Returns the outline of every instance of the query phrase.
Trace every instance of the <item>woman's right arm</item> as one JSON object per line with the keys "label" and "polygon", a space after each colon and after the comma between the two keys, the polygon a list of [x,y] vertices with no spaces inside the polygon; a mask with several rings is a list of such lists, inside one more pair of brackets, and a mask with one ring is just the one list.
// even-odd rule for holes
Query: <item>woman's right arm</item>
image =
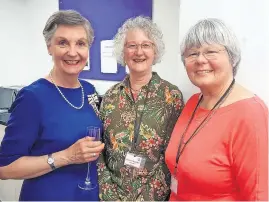
{"label": "woman's right arm", "polygon": [[[56,168],[59,168],[71,164],[78,164],[96,160],[98,158],[98,154],[103,150],[104,146],[100,141],[93,141],[93,138],[87,137],[88,138],[83,138],[79,140],[67,149],[51,154],[55,161],[54,163]],[[5,179],[28,179],[40,176],[52,171],[52,170],[48,163],[47,164],[48,155],[44,155],[36,157],[29,156],[25,156],[18,159],[6,166],[0,167],[0,179],[4,180]],[[96,156],[92,156],[93,152],[97,154]]]}
{"label": "woman's right arm", "polygon": [[[37,156],[31,156],[30,153],[31,149],[37,140],[40,128],[41,118],[41,112],[42,106],[40,106],[39,101],[31,90],[25,88],[20,91],[11,107],[11,115],[6,128],[5,133],[0,149],[0,179],[26,179],[44,175],[52,170],[47,162],[47,155]],[[67,149],[52,154],[53,158],[55,158],[55,164],[56,168],[71,164],[83,163],[94,160],[99,156],[92,158],[91,153],[93,152],[99,154],[102,150],[104,146],[101,142],[94,142],[89,138],[83,138],[72,145]]]}

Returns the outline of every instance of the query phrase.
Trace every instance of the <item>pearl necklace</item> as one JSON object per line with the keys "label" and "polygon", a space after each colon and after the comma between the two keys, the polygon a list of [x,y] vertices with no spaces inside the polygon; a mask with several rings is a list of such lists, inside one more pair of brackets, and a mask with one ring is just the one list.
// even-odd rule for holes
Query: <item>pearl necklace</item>
{"label": "pearl necklace", "polygon": [[84,90],[82,85],[81,84],[79,80],[79,83],[81,88],[82,96],[82,102],[81,106],[77,107],[72,104],[64,95],[59,88],[55,83],[53,80],[52,76],[52,72],[51,71],[49,75],[52,82],[62,97],[70,106],[74,108],[79,110],[80,109],[84,106]]}

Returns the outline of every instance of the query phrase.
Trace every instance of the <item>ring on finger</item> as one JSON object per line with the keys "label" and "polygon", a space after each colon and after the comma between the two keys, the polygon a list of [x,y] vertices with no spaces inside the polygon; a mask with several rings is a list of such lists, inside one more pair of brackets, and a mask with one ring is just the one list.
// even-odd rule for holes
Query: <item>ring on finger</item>
{"label": "ring on finger", "polygon": [[92,156],[95,157],[96,155],[96,153],[93,153]]}

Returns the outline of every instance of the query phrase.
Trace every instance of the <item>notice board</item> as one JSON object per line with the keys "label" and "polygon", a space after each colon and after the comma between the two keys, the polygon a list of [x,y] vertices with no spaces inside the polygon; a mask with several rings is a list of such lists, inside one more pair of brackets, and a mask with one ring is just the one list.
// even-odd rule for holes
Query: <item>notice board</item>
{"label": "notice board", "polygon": [[[89,53],[89,62],[88,64],[81,73],[79,77],[83,79],[107,80],[110,81],[122,81],[126,74],[126,69],[115,63],[115,61],[107,60],[102,60],[105,58],[106,54],[103,48],[109,49],[109,47],[113,41],[111,41],[116,33],[118,29],[123,23],[123,22],[129,18],[141,15],[146,16],[152,18],[152,0],[59,0],[59,9],[62,10],[72,9],[77,11],[90,21],[94,30],[95,37]],[[107,71],[110,67],[111,64],[111,72]],[[106,63],[106,68],[101,68],[104,67],[104,63]]]}

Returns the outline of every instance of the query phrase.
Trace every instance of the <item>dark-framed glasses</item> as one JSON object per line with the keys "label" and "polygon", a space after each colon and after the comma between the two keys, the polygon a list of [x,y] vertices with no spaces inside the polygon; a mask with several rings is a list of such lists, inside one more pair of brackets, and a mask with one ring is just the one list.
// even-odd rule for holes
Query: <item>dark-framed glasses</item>
{"label": "dark-framed glasses", "polygon": [[225,51],[226,51],[226,49],[222,49],[220,50],[207,50],[202,52],[196,51],[191,51],[187,53],[184,57],[185,57],[185,61],[188,62],[193,62],[197,60],[197,59],[200,55],[201,54],[208,60],[213,60],[217,59],[220,53],[220,52]]}

